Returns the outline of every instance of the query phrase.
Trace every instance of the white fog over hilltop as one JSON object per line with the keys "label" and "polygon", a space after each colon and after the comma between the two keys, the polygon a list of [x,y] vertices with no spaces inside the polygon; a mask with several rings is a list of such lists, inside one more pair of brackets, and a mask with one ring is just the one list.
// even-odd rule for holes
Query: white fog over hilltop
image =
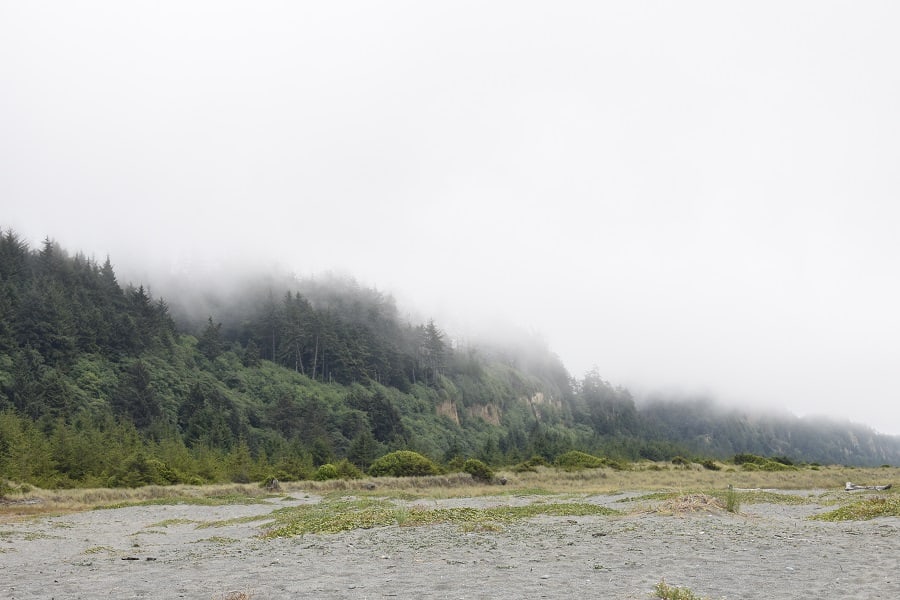
{"label": "white fog over hilltop", "polygon": [[304,275],[339,271],[397,297],[398,304],[452,328],[514,327],[541,336],[578,378],[595,365],[605,379],[643,394],[658,391],[709,395],[724,403],[846,418],[900,435],[897,370],[900,360],[900,169],[899,5],[891,2],[452,2],[110,2],[0,2],[0,227],[13,229],[35,246],[47,235],[69,250],[112,260],[121,277],[162,288],[174,273],[191,277],[275,268]]}

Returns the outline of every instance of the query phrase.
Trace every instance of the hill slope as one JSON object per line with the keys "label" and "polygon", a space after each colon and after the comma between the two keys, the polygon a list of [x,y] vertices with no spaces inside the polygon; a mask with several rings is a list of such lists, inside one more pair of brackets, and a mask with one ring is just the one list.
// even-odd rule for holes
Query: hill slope
{"label": "hill slope", "polygon": [[152,296],[144,286],[120,285],[111,264],[68,253],[50,240],[34,251],[9,230],[0,234],[0,467],[3,477],[49,485],[118,485],[173,481],[310,477],[319,465],[344,459],[363,470],[379,455],[394,449],[415,449],[438,461],[474,456],[492,464],[512,464],[539,454],[549,461],[571,448],[628,459],[666,459],[680,453],[724,458],[738,452],[789,455],[799,460],[861,464],[900,463],[900,441],[856,425],[803,421],[788,416],[759,418],[707,410],[703,404],[661,401],[637,407],[628,391],[608,384],[596,372],[574,382],[554,354],[537,342],[516,347],[463,346],[450,340],[435,322],[403,323],[392,298],[348,280],[309,281],[271,280],[246,286],[225,298],[195,290],[211,313],[203,316]]}

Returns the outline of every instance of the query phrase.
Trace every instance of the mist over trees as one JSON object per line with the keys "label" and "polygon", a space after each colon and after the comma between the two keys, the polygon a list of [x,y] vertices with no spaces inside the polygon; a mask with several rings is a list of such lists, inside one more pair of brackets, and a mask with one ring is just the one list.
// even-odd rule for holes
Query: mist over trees
{"label": "mist over trees", "polygon": [[572,449],[616,458],[665,460],[677,455],[723,458],[745,452],[826,463],[867,464],[900,463],[900,440],[854,424],[718,409],[707,401],[654,398],[638,404],[627,390],[604,381],[597,369],[574,381],[556,355],[537,339],[513,345],[454,341],[433,318],[416,323],[401,315],[393,298],[347,278],[307,279],[261,277],[223,293],[215,289],[185,291],[189,300],[156,298],[146,286],[120,283],[110,261],[69,254],[49,238],[35,250],[9,230],[0,232],[0,477],[50,486],[198,482],[311,477],[321,465],[342,461],[363,470],[390,450],[412,449],[442,464],[473,457],[495,466],[511,465],[538,456],[549,461]]}

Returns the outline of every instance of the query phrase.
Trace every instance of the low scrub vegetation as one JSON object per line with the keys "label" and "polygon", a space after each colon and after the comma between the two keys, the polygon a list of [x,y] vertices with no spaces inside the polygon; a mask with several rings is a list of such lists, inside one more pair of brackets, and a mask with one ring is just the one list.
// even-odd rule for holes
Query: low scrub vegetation
{"label": "low scrub vegetation", "polygon": [[688,588],[682,587],[670,586],[663,580],[656,585],[655,592],[655,597],[665,600],[704,600],[699,596],[698,596]]}
{"label": "low scrub vegetation", "polygon": [[887,497],[879,496],[860,499],[823,514],[812,517],[817,520],[830,521],[868,520],[880,517],[900,517],[900,498],[896,494]]}
{"label": "low scrub vegetation", "polygon": [[362,498],[342,498],[317,504],[281,509],[274,512],[275,525],[266,532],[265,537],[290,537],[298,535],[317,533],[335,533],[349,530],[388,526],[414,527],[447,523],[459,525],[469,531],[497,531],[505,524],[542,515],[564,517],[615,515],[617,511],[589,503],[539,503],[522,506],[497,506],[482,508],[465,507],[437,508],[415,506],[409,507],[384,499]]}
{"label": "low scrub vegetation", "polygon": [[442,471],[433,461],[423,455],[413,451],[401,450],[384,455],[373,462],[369,469],[369,474],[374,477],[390,476],[399,477],[437,475]]}

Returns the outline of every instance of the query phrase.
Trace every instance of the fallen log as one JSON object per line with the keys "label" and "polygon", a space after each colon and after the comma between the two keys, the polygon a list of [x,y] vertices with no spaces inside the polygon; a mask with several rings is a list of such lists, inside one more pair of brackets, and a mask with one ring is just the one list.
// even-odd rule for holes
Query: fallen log
{"label": "fallen log", "polygon": [[878,485],[866,486],[856,485],[850,482],[846,482],[845,491],[868,490],[872,490],[883,491],[888,490],[892,488],[892,484],[882,485]]}

